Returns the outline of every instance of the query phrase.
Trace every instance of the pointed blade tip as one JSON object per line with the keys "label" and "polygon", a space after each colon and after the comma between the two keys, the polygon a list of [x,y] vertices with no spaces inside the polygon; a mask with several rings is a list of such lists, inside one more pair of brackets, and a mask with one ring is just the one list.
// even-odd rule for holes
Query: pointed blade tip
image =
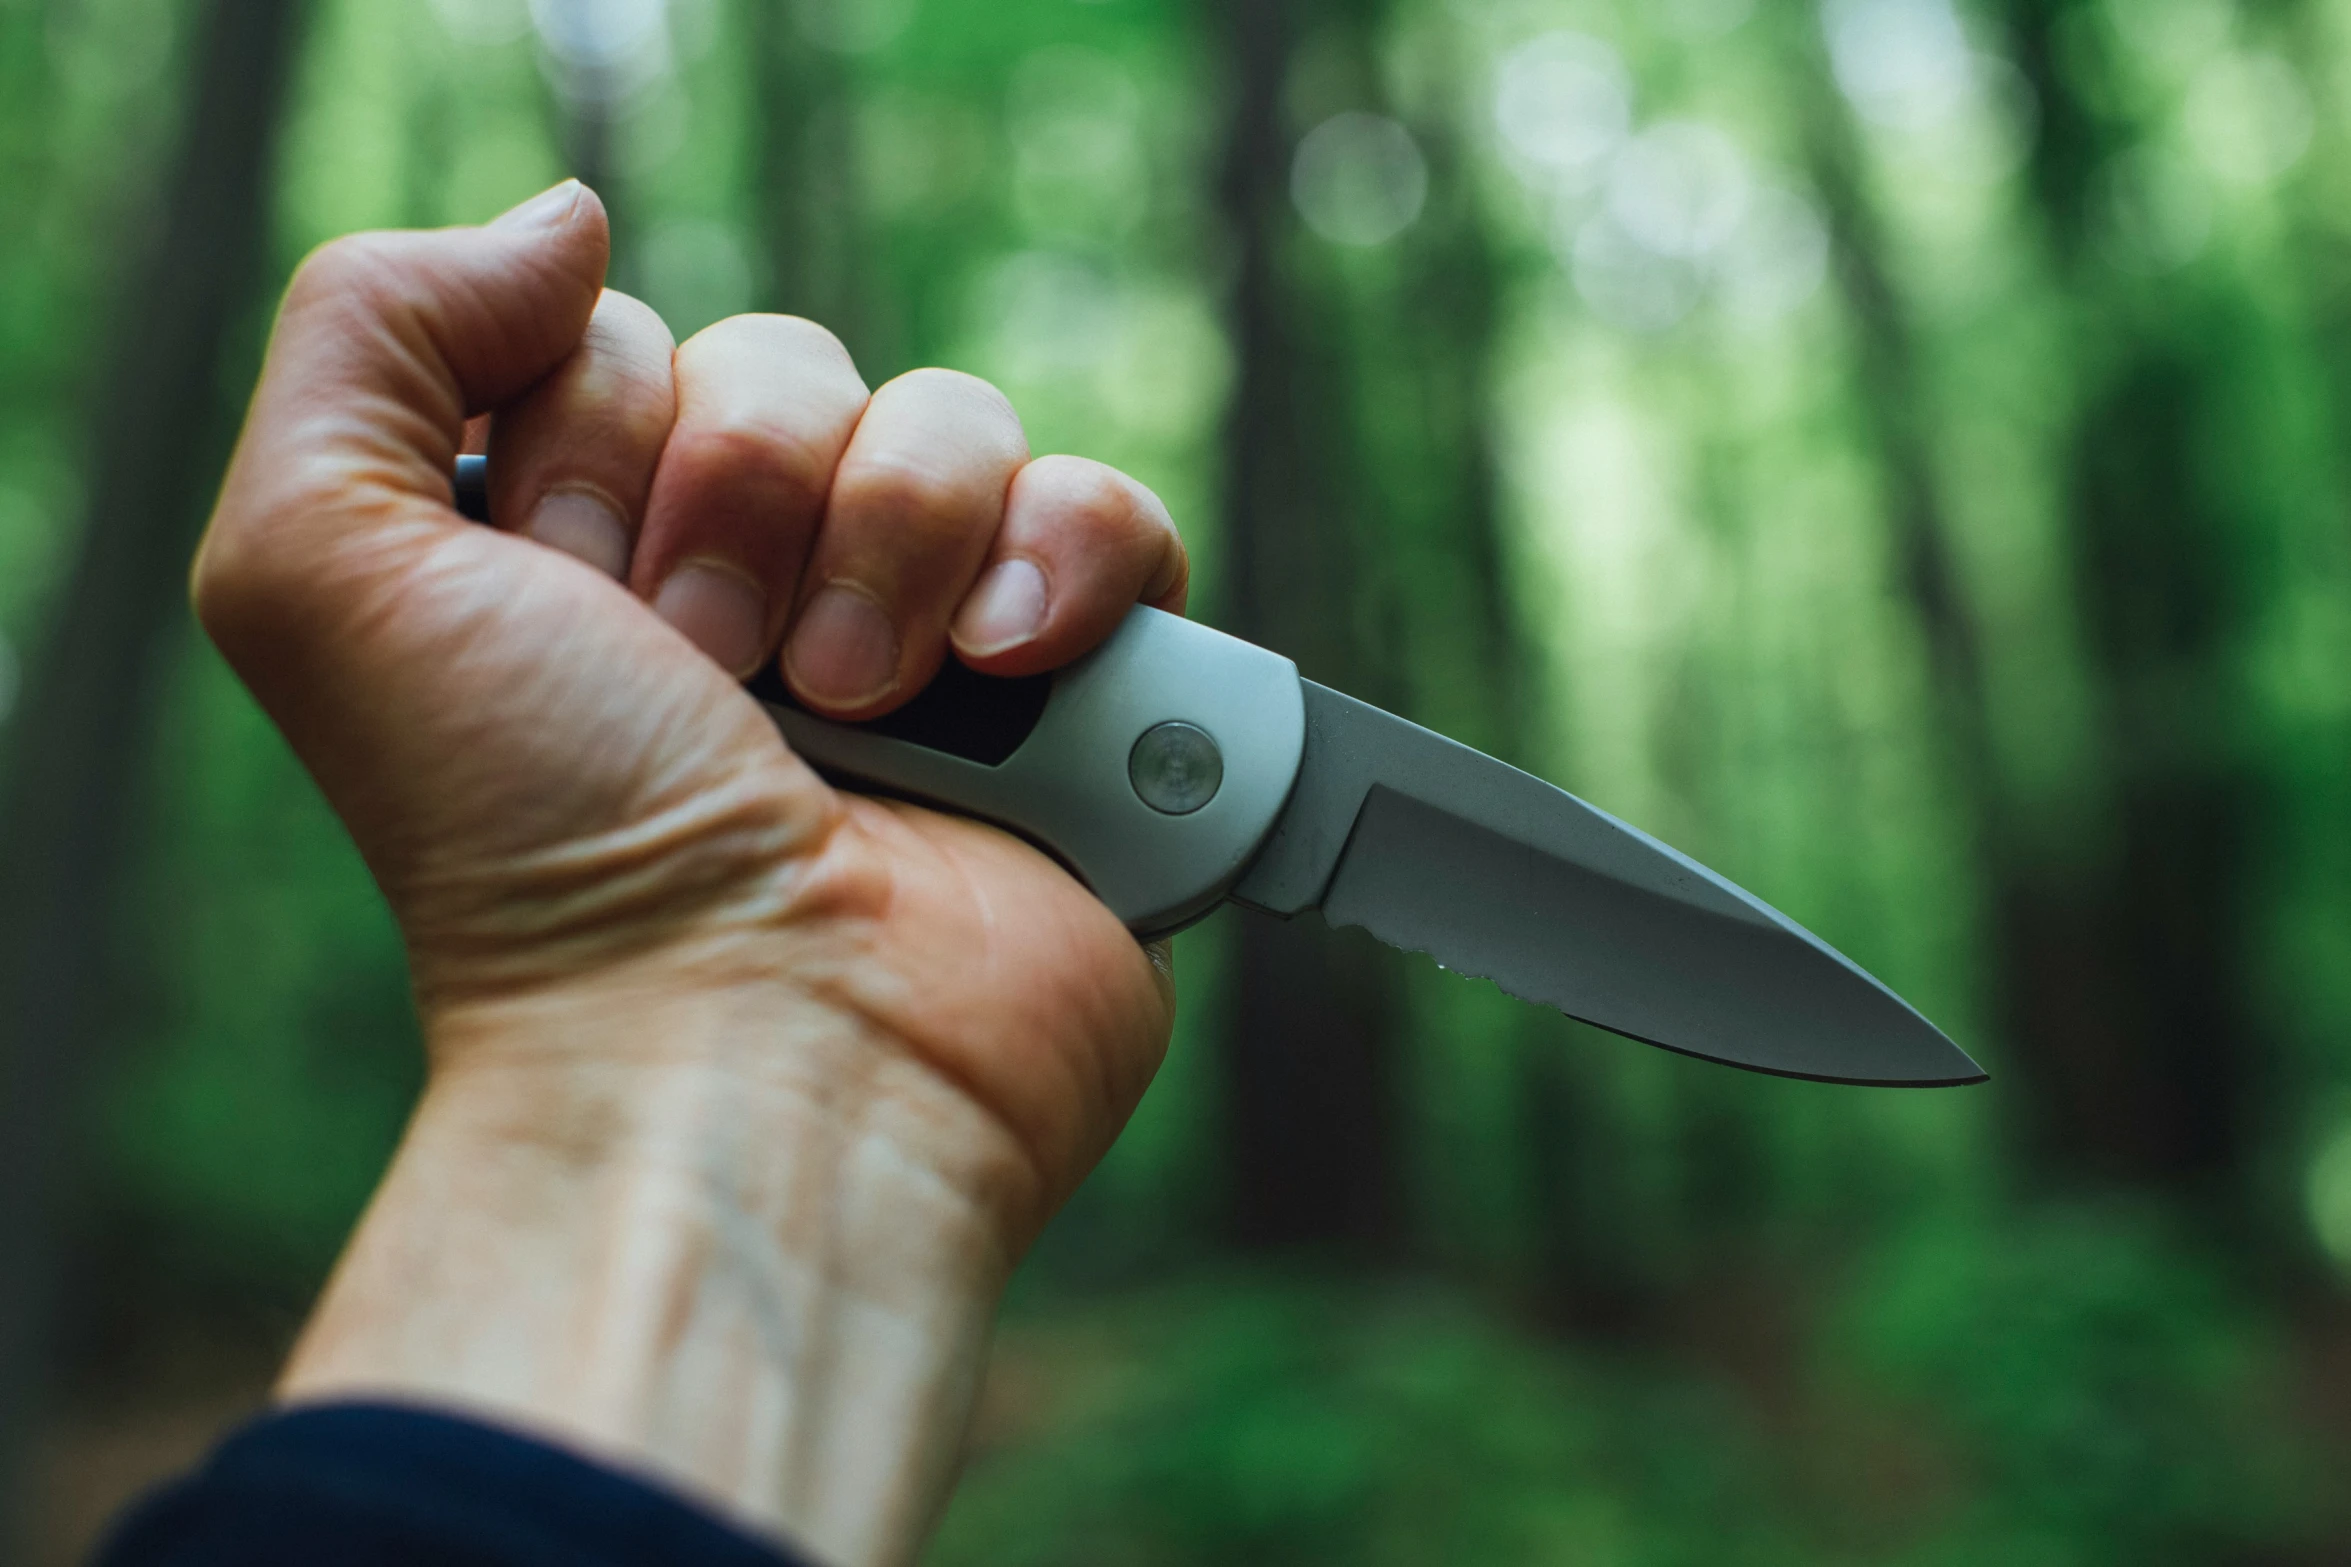
{"label": "pointed blade tip", "polygon": [[1949,1048],[1958,1061],[1944,1061],[1917,1071],[1901,1073],[1850,1074],[1821,1072],[1687,1047],[1631,1033],[1588,1019],[1579,1019],[1603,1030],[1672,1053],[1765,1076],[1842,1086],[1895,1089],[1937,1089],[1967,1087],[1990,1081],[1990,1075],[1955,1045]]}
{"label": "pointed blade tip", "polygon": [[1839,1086],[1897,1089],[1935,1089],[1969,1087],[1990,1081],[1990,1076],[1967,1053],[1938,1034],[1949,1056],[1914,1073],[1860,1075],[1818,1072],[1669,1043],[1586,1018],[1576,1018],[1592,1027],[1671,1053],[1764,1076]]}

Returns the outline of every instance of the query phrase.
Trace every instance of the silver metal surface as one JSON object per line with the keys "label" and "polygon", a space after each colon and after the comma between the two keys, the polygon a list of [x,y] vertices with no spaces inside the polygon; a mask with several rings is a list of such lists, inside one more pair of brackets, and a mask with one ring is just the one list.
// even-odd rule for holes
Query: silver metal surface
{"label": "silver metal surface", "polygon": [[1391,945],[1427,953],[1448,969],[1493,980],[1508,993],[1651,1044],[1752,1070],[1819,1081],[1937,1087],[1979,1081],[1986,1075],[1948,1038],[1875,979],[1770,907],[1676,851],[1543,781],[1346,696],[1304,681],[1309,732],[1293,800],[1233,898],[1281,916],[1319,907],[1331,925],[1357,925]]}
{"label": "silver metal surface", "polygon": [[[1098,650],[1060,671],[1037,726],[1005,761],[994,767],[771,703],[766,709],[795,750],[825,773],[1001,825],[1041,845],[1072,869],[1129,927],[1147,938],[1177,929],[1212,910],[1248,864],[1279,814],[1298,771],[1304,743],[1304,706],[1294,664],[1279,655],[1172,615],[1139,606]],[[1210,796],[1179,815],[1146,805],[1130,778],[1130,758],[1145,733],[1172,721],[1192,726],[1212,738],[1222,777]]]}
{"label": "silver metal surface", "polygon": [[1221,788],[1223,769],[1221,753],[1213,737],[1195,725],[1173,720],[1150,728],[1137,740],[1129,756],[1129,778],[1137,796],[1155,810],[1172,815],[1190,814],[1208,804]]}

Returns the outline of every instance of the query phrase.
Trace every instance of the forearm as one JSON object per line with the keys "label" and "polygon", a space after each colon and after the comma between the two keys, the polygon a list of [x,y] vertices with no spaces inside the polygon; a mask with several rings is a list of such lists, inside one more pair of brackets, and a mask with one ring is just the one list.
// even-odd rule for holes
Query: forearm
{"label": "forearm", "polygon": [[474,1007],[434,1022],[436,1071],[402,1148],[290,1362],[280,1390],[290,1400],[383,1393],[475,1408],[652,1470],[844,1567],[911,1560],[950,1484],[1008,1257],[990,1194],[1017,1175],[1010,1139],[959,1093],[858,1023],[780,987],[658,999],[618,995]]}

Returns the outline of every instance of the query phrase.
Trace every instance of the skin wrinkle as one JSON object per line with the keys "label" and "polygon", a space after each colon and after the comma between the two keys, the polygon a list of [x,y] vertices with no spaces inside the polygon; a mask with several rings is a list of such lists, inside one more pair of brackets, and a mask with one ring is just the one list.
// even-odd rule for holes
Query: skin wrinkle
{"label": "skin wrinkle", "polygon": [[[525,525],[536,511],[548,501],[561,497],[583,497],[598,503],[628,528],[633,508],[614,495],[607,486],[589,478],[575,477],[541,487],[527,508],[518,508],[511,514],[520,517]],[[604,432],[604,439],[616,441],[627,440],[626,431]]]}
{"label": "skin wrinkle", "polygon": [[[1043,1178],[1019,1156],[1026,1150],[1003,1118],[985,1113],[976,1097],[956,1086],[932,1059],[911,1048],[889,1024],[862,1019],[807,985],[805,975],[770,982],[774,997],[743,1009],[756,1018],[777,1019],[772,1028],[798,1042],[799,1052],[762,1049],[753,1061],[702,1061],[693,1072],[723,1069],[739,1084],[765,1084],[749,1091],[782,1096],[807,1110],[793,1121],[826,1129],[872,1124],[876,1105],[900,1106],[900,1095],[886,1087],[903,1080],[925,1084],[920,1104],[962,1103],[980,1113],[973,1125],[1008,1144],[1032,1194]],[[468,1013],[436,1014],[429,1030],[439,1077],[474,1082],[473,1102],[511,1100],[513,1117],[486,1122],[484,1128],[519,1150],[536,1148],[577,1169],[593,1169],[597,1144],[614,1141],[616,1126],[631,1125],[602,1110],[596,1123],[574,1127],[574,1117],[549,1118],[545,1097],[499,1090],[500,1081],[531,1082],[539,1077],[532,1053],[560,1071],[575,1049],[559,1030],[533,1029],[543,1042],[531,1050],[484,1057],[465,1042],[469,1034],[505,1035],[513,1023],[477,1008]],[[832,1040],[813,1075],[798,1073],[770,1081],[772,1074],[819,1040]],[[917,1160],[942,1195],[968,1200],[961,1179]],[[658,1146],[675,1139],[639,1126],[628,1141]],[[644,1056],[640,1071],[661,1071],[658,1053]],[[808,1019],[831,1020],[812,1037],[805,1024]],[[884,1128],[876,1132],[895,1147],[907,1144]],[[918,1119],[936,1124],[936,1112],[925,1111]],[[487,1009],[494,1015],[515,1011],[508,1006]],[[554,1136],[569,1127],[575,1134],[567,1140]],[[525,1004],[525,1014],[544,1009]]]}
{"label": "skin wrinkle", "polygon": [[[790,1369],[793,1385],[808,1417],[808,1425],[821,1428],[831,1408],[825,1374],[840,1358],[841,1319],[837,1315],[803,1323]],[[809,1194],[817,1198],[812,1215],[805,1199],[801,1205],[804,1236],[808,1251],[825,1277],[838,1282],[841,1277],[842,1212],[838,1188]],[[818,1443],[788,1443],[776,1456],[775,1470],[782,1494],[799,1508],[824,1505],[812,1482],[822,1454]],[[828,1172],[837,1179],[844,1165],[838,1154],[846,1136],[842,1119],[825,1118],[819,1184]],[[854,1057],[847,1083],[848,1095],[862,1110],[875,1092],[876,1063],[871,1057]]]}
{"label": "skin wrinkle", "polygon": [[[607,288],[600,294],[582,346],[589,351],[582,361],[589,367],[583,386],[607,385],[616,391],[624,378],[654,392],[664,404],[673,402],[676,344],[668,327],[656,311],[635,297]],[[658,341],[658,352],[649,347]]]}
{"label": "skin wrinkle", "polygon": [[[361,235],[330,242],[308,257],[290,285],[286,316],[311,338],[344,348],[338,362],[366,366],[387,383],[407,374],[416,383],[405,388],[383,383],[379,388],[403,407],[445,413],[444,426],[455,426],[468,410],[467,381],[484,382],[476,391],[489,405],[505,401],[552,367],[564,352],[562,326],[518,343],[510,327],[510,315],[469,279],[438,295],[423,293],[413,281],[421,253],[429,249],[431,237]],[[482,363],[539,364],[541,371],[520,377],[480,375]],[[534,267],[557,294],[573,279],[568,266]],[[381,346],[375,353],[350,353],[354,338],[374,337]],[[307,317],[324,313],[331,325],[322,330]],[[580,320],[593,310],[595,293],[589,293]]]}
{"label": "skin wrinkle", "polygon": [[427,908],[474,911],[453,920],[459,941],[513,945],[536,942],[565,947],[633,923],[669,932],[723,908],[770,925],[782,923],[791,902],[787,886],[798,863],[821,851],[832,823],[808,821],[793,801],[779,801],[768,781],[751,778],[732,790],[693,794],[610,831],[482,865],[459,862],[450,870],[423,865],[404,882],[404,891]]}
{"label": "skin wrinkle", "polygon": [[[491,866],[482,881],[495,887],[508,875],[527,892],[526,900],[504,904],[507,910],[533,905],[532,918],[545,921],[537,934],[555,942],[605,923],[626,925],[628,916],[665,902],[665,891],[685,892],[691,884],[663,881],[664,871],[648,871],[649,885],[633,885],[618,870],[619,863],[641,857],[651,865],[676,852],[680,843],[703,835],[683,829],[680,823],[657,818],[641,824],[634,833],[612,834],[604,842],[561,846],[540,863],[513,862]],[[943,1062],[939,1050],[919,1051],[938,1070],[986,1104],[1006,1125],[1036,1172],[1047,1162],[1028,1133],[1012,1124],[1007,1108],[961,1067]],[[599,875],[611,879],[601,904],[582,911],[565,911],[554,900],[552,882],[566,870],[576,873],[583,886]],[[470,983],[526,983],[536,975],[501,975],[477,956],[467,964]],[[516,929],[502,930],[469,921],[464,930],[474,939],[505,937],[521,941],[534,934],[519,920]],[[429,909],[439,902],[429,874],[412,878],[405,890]],[[423,987],[428,997],[454,997],[465,992],[428,966],[431,978]],[[861,1016],[886,1033],[890,1024],[884,1010],[854,997]],[[730,852],[722,847],[712,853],[719,867],[711,881],[722,888],[731,880]],[[557,946],[547,954],[547,970],[559,972],[577,959]],[[1112,1090],[1099,1079],[1092,1086],[1093,1098],[1102,1103]],[[821,856],[825,844],[811,840],[801,858]],[[967,897],[975,897],[966,871],[957,864]],[[699,908],[669,924],[688,926]],[[993,906],[981,899],[974,903],[994,919]],[[887,917],[886,898],[874,917]],[[775,829],[789,837],[789,826]]]}
{"label": "skin wrinkle", "polygon": [[[871,1318],[873,1311],[879,1310],[885,1320],[911,1324],[906,1330],[913,1334],[915,1342],[936,1342],[936,1335],[925,1329],[920,1322],[908,1318],[885,1298],[879,1299],[857,1293],[857,1281],[853,1271],[833,1263],[826,1269],[834,1276],[827,1281],[827,1290],[818,1291],[820,1295],[828,1293],[837,1304],[852,1297],[867,1300],[870,1306],[850,1313]],[[947,1197],[950,1206],[964,1216],[944,1220],[950,1228],[969,1229],[976,1215],[966,1205],[960,1193],[950,1186],[936,1188]],[[645,1208],[640,1221],[657,1231],[673,1231],[677,1223],[674,1217]],[[756,1500],[741,1488],[736,1488],[733,1500],[761,1516],[768,1516],[771,1510],[763,1505],[754,1505]],[[804,1167],[812,1163],[818,1168],[848,1167],[845,1162],[812,1152],[802,1160]],[[741,1207],[734,1193],[720,1186],[717,1209],[721,1215]],[[639,1178],[626,1172],[642,1167],[634,1163],[625,1163],[616,1167],[615,1181],[625,1189],[629,1182]],[[605,1277],[617,1279],[632,1277],[641,1282],[644,1273],[629,1274],[623,1269],[607,1266],[603,1271]],[[675,1319],[680,1325],[665,1335],[666,1342],[693,1330],[682,1316]],[[910,1170],[922,1179],[932,1178],[926,1167],[918,1162],[910,1166],[901,1164],[899,1168]],[[680,1266],[699,1268],[699,1256],[679,1252]],[[853,1375],[853,1368],[844,1362],[831,1368],[836,1377]],[[820,1204],[820,1211],[833,1212],[839,1208],[835,1198]],[[835,1246],[826,1249],[828,1260],[845,1254],[843,1247]],[[760,1232],[755,1224],[736,1232],[757,1238]],[[898,1481],[898,1485],[914,1485],[917,1478],[909,1472]],[[598,1431],[607,1429],[597,1420],[590,1420],[592,1429]],[[722,1279],[738,1276],[722,1269],[716,1276]],[[655,1146],[673,1146],[678,1139],[673,1137]],[[634,1266],[641,1268],[643,1264],[641,1257]],[[431,1346],[421,1346],[429,1354]],[[676,1189],[665,1184],[663,1190]],[[685,1141],[696,1141],[690,1135]],[[716,1304],[724,1307],[723,1299]]]}
{"label": "skin wrinkle", "polygon": [[1019,1125],[997,1091],[955,1057],[955,1053],[909,1039],[887,1015],[886,1010],[859,994],[857,987],[820,988],[819,994],[853,1015],[883,1041],[887,1041],[901,1060],[930,1074],[965,1097],[988,1116],[1017,1154],[1028,1194],[1015,1215],[1017,1233],[1031,1236],[1042,1224],[1037,1212],[1052,1202],[1058,1185],[1047,1174],[1053,1162],[1034,1134]]}
{"label": "skin wrinkle", "polygon": [[[975,915],[981,935],[978,960],[982,969],[1002,971],[1001,931],[996,902],[983,881],[973,876],[968,865],[959,858],[950,858],[958,886]],[[1040,1193],[1052,1190],[1043,1173],[1052,1163],[1041,1150],[1038,1134],[1019,1126],[1010,1111],[983,1084],[969,1074],[949,1070],[948,1079],[994,1113],[1027,1152]],[[921,1052],[926,1059],[943,1060],[951,1053],[935,1048]]]}
{"label": "skin wrinkle", "polygon": [[892,563],[902,570],[935,564],[938,556],[971,549],[969,518],[975,508],[962,477],[946,460],[955,453],[932,457],[892,452],[883,456],[853,451],[854,471],[837,486],[832,505],[850,507],[893,530],[891,542],[910,541],[914,547],[904,555],[890,551]]}
{"label": "skin wrinkle", "polygon": [[[351,263],[314,260],[294,281],[292,299],[302,301],[306,290],[323,291],[321,303],[314,308],[331,323],[323,330],[306,320],[299,325],[343,349],[334,362],[350,364],[355,356],[369,371],[344,389],[385,398],[413,418],[428,419],[439,429],[459,421],[467,401],[455,372],[431,332],[407,301],[394,310],[372,309],[343,291],[350,287],[332,274],[349,270]],[[287,378],[311,393],[318,389],[310,384],[321,377],[311,364],[298,360],[289,366]],[[265,389],[273,395],[283,391],[283,382],[273,382]]]}
{"label": "skin wrinkle", "polygon": [[[869,1125],[870,1110],[829,1103],[817,1109],[814,1132],[795,1140],[794,1167],[818,1180],[794,1179],[783,1188],[798,1195],[788,1205],[798,1215],[771,1229],[711,1167],[724,1164],[722,1139],[708,1116],[676,1111],[678,1104],[719,1112],[721,1127],[740,1129],[739,1100],[709,1097],[706,1079],[696,1074],[694,1094],[670,1097],[653,1106],[653,1125],[667,1130],[642,1134],[653,1148],[654,1167],[664,1167],[663,1148],[679,1149],[715,1202],[687,1210],[712,1213],[724,1237],[768,1241],[770,1245],[727,1248],[734,1265],[714,1273],[750,1286],[750,1298],[774,1302],[765,1340],[771,1344],[796,1338],[776,1318],[791,1308],[781,1255],[813,1255],[836,1298],[845,1291],[870,1303],[888,1319],[905,1322],[916,1343],[925,1337],[919,1323],[885,1301],[864,1295],[857,1285],[856,1252],[843,1230],[839,1184],[821,1179],[826,1172],[872,1166],[840,1155],[835,1144],[844,1140],[879,1152],[902,1180],[911,1177],[934,1192],[924,1211],[945,1207],[965,1215],[950,1224],[968,1230],[979,1218],[965,1194],[924,1161],[907,1159],[901,1140]],[[801,1353],[789,1374],[816,1399],[800,1428],[822,1427],[830,1415],[824,1401],[838,1397],[850,1372],[838,1334],[845,1329],[838,1315],[810,1317],[802,1307]],[[601,1269],[607,1279],[701,1277],[699,1254],[711,1251],[710,1236],[697,1231],[695,1252],[661,1256],[640,1250]],[[663,1344],[681,1341],[706,1309],[725,1313],[725,1300],[664,1292],[665,1320],[655,1335]],[[877,1079],[884,1062],[863,1055],[839,1087],[840,1096],[861,1107],[889,1104],[894,1098]],[[657,1231],[677,1231],[679,1221],[648,1206],[638,1222]],[[822,1494],[828,1482],[821,1473],[809,1475],[804,1493]],[[609,1336],[623,1341],[642,1330],[615,1324]],[[804,1469],[818,1459],[812,1454],[789,1468]],[[993,1275],[1005,1266],[1000,1258],[983,1269]],[[770,1250],[780,1236],[787,1251]]]}
{"label": "skin wrinkle", "polygon": [[618,480],[628,494],[614,494],[616,513],[632,531],[654,478],[654,467],[678,414],[674,369],[675,343],[658,314],[628,296],[607,290],[599,298],[581,349],[528,389],[496,422],[492,514],[512,529],[526,525],[542,495],[559,491],[565,480]]}
{"label": "skin wrinkle", "polygon": [[[365,598],[378,607],[349,617],[348,630],[366,634],[371,623],[391,624],[404,630],[417,617],[419,605],[447,599],[430,584],[440,565],[439,551],[410,552],[404,549],[399,563],[385,574],[364,566],[360,574],[371,579]],[[444,604],[431,618],[451,623],[451,630],[438,634],[437,640],[453,648],[456,660],[461,663],[468,657],[466,644],[503,633],[503,627],[485,623],[510,607],[503,601],[493,604]],[[440,541],[446,546],[465,545],[460,553],[469,557],[478,555],[481,539],[460,535]],[[457,581],[478,578],[471,558],[453,564]],[[652,736],[644,748],[648,754],[659,754],[670,740],[667,732]],[[541,678],[560,690],[563,678],[553,667]],[[788,756],[778,740],[775,753],[778,762]],[[674,725],[683,725],[691,715],[679,715]],[[797,825],[787,825],[783,831],[797,831]]]}
{"label": "skin wrinkle", "polygon": [[[722,479],[712,459],[696,456],[695,448],[712,441],[725,449],[732,436],[696,433],[675,439],[653,478],[631,580],[643,592],[656,591],[680,563],[696,556],[741,557],[740,522],[759,518],[759,550],[765,570],[754,574],[765,599],[762,645],[776,641],[788,619],[823,522],[826,496],[820,485],[795,466],[768,464]],[[679,427],[691,427],[694,413],[681,406]]]}
{"label": "skin wrinkle", "polygon": [[[1117,1065],[1108,1059],[1098,1060],[1092,1081],[1098,1118],[1107,1123],[1113,1137],[1125,1117],[1111,1115],[1112,1106],[1134,1103],[1164,1054],[1165,1035],[1163,1030],[1161,1044],[1141,1073],[1142,1083],[1119,1084],[1111,1078]],[[954,869],[970,903],[980,914],[990,939],[982,945],[986,960],[982,967],[1001,968],[1000,923],[995,914],[995,903],[961,857],[951,854],[944,856]],[[928,815],[898,802],[875,802],[900,827],[919,832]],[[989,1097],[977,1081],[967,1081],[959,1074],[955,1079],[965,1091],[987,1102]],[[1031,1143],[1032,1162],[1043,1168],[1057,1162]],[[999,1112],[1009,1132],[1020,1138],[1019,1129],[1007,1112]],[[927,1060],[949,1054],[930,1041],[931,1049],[922,1052]],[[885,1029],[898,1026],[885,1021]]]}
{"label": "skin wrinkle", "polygon": [[[464,382],[485,381],[489,405],[503,403],[539,377],[533,374],[515,385],[481,374],[484,363],[553,366],[580,340],[602,290],[601,274],[562,319],[572,325],[522,336],[516,329],[517,318],[486,293],[482,279],[467,279],[446,298],[460,309],[442,309],[440,300],[418,300],[410,318],[425,331],[432,356]],[[523,270],[537,272],[547,294],[565,293],[582,281],[570,266],[520,261]],[[540,329],[550,324],[545,314],[524,318]],[[413,264],[402,268],[402,276],[414,276]]]}
{"label": "skin wrinkle", "polygon": [[[719,1215],[722,1241],[748,1274],[744,1315],[747,1331],[760,1345],[760,1362],[783,1367],[792,1363],[796,1322],[810,1314],[805,1299],[793,1311],[793,1280],[780,1252],[774,1249],[772,1221],[752,1209],[726,1208]],[[741,1445],[744,1460],[737,1484],[746,1501],[761,1475],[785,1472],[786,1435],[793,1428],[790,1389],[801,1384],[787,1375],[775,1384],[762,1409],[756,1406],[744,1412],[750,1429]]]}
{"label": "skin wrinkle", "polygon": [[854,985],[828,986],[812,975],[812,989],[822,1004],[836,1007],[862,1027],[871,1047],[859,1064],[859,1086],[870,1084],[878,1074],[893,1067],[906,1067],[961,1095],[1002,1136],[1016,1160],[1023,1194],[1017,1199],[1004,1194],[1018,1234],[1031,1235],[1038,1223],[1034,1211],[1048,1200],[1055,1187],[1041,1149],[1016,1123],[999,1099],[954,1058],[954,1053],[936,1048],[935,1043],[917,1041]]}
{"label": "skin wrinkle", "polygon": [[[649,1321],[643,1325],[613,1323],[614,1331],[600,1348],[613,1362],[626,1364],[632,1344],[651,1344],[657,1357],[689,1342],[702,1291],[712,1272],[709,1260],[718,1249],[707,1220],[731,1211],[732,1198],[700,1168],[689,1171],[695,1187],[716,1197],[715,1203],[673,1200],[663,1183],[647,1183],[648,1210],[642,1227],[645,1232],[637,1248],[617,1248],[610,1286],[619,1293],[628,1294],[639,1280],[660,1280],[659,1288],[641,1292]],[[658,1418],[658,1384],[648,1379],[646,1385],[631,1390],[631,1422],[645,1424]],[[682,1084],[698,1088],[701,1074],[687,1074]],[[740,1259],[730,1254],[729,1262],[739,1264]]]}
{"label": "skin wrinkle", "polygon": [[829,492],[831,454],[768,414],[731,412],[712,423],[703,409],[689,405],[693,425],[662,456],[674,485],[692,494],[703,491],[737,492],[747,488],[771,491],[779,511],[794,517],[821,512]]}
{"label": "skin wrinkle", "polygon": [[[642,960],[657,956],[684,980],[715,984],[778,968],[778,954],[748,957],[747,942],[790,936],[793,951],[811,940],[811,928],[795,911],[793,896],[763,904],[708,905],[702,913],[732,917],[728,927],[704,929],[702,921],[677,921],[639,932],[627,944],[604,942],[592,952],[566,946],[546,951],[537,966],[519,966],[458,985],[436,977],[428,998],[436,1003],[455,1003],[533,989],[536,983],[638,956]],[[765,878],[770,887],[792,880],[795,895],[817,878],[807,873],[794,879],[770,871]],[[467,968],[484,968],[479,952],[469,948],[462,957]],[[546,942],[516,942],[518,947]]]}

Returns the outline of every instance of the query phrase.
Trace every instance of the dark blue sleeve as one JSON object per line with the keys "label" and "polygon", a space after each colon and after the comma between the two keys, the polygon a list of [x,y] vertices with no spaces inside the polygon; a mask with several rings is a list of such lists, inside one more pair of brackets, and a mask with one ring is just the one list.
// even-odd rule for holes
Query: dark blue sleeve
{"label": "dark blue sleeve", "polygon": [[262,1418],[226,1439],[196,1472],[149,1497],[125,1517],[97,1558],[98,1567],[473,1567],[792,1567],[791,1559],[669,1491],[529,1438],[465,1418],[395,1405],[337,1404],[303,1408]]}

